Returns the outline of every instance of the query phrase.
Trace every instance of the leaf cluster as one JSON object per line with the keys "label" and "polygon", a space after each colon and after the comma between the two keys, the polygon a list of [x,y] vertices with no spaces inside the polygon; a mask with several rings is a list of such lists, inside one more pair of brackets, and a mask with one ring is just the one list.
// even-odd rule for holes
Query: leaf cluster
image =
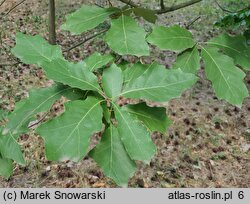
{"label": "leaf cluster", "polygon": [[[81,161],[87,154],[92,157],[103,170],[106,176],[110,177],[120,186],[126,185],[129,179],[136,170],[136,161],[149,162],[156,152],[156,147],[151,138],[151,133],[155,131],[165,133],[171,123],[166,114],[166,109],[162,107],[152,107],[147,105],[147,101],[165,102],[180,96],[183,91],[194,85],[198,78],[197,73],[200,68],[200,60],[204,61],[206,77],[210,80],[218,98],[225,100],[240,107],[243,101],[249,94],[243,80],[246,74],[241,69],[250,70],[250,49],[246,42],[244,36],[237,36],[221,35],[203,44],[196,42],[191,33],[187,30],[176,25],[168,27],[153,25],[152,32],[148,33],[136,22],[132,15],[137,15],[152,22],[153,14],[143,10],[135,10],[131,8],[102,8],[86,5],[77,11],[69,15],[62,28],[75,34],[79,34],[96,27],[105,21],[110,21],[110,27],[104,37],[105,41],[113,51],[119,55],[150,56],[150,44],[162,50],[169,50],[179,53],[177,58],[171,69],[167,69],[158,63],[144,64],[140,62],[133,64],[128,63],[124,65],[116,64],[114,57],[110,54],[103,55],[96,52],[77,64],[64,59],[60,46],[48,44],[41,36],[31,36],[20,33],[16,35],[16,45],[11,52],[24,63],[38,65],[43,69],[47,77],[55,82],[51,87],[29,91],[29,98],[17,103],[15,110],[6,117],[7,123],[2,127],[0,137],[0,175],[7,177],[11,176],[13,161],[25,166],[21,150],[17,142],[19,135],[28,131],[29,124],[36,119],[35,117],[38,113],[48,111],[55,102],[62,97],[67,98],[64,113],[42,124],[34,130],[44,139],[45,144],[46,158],[55,161],[65,161],[70,160],[76,162]],[[89,149],[90,141],[93,134],[103,132],[99,142],[93,149]],[[134,99],[139,103],[120,106],[120,101],[127,98]]]}

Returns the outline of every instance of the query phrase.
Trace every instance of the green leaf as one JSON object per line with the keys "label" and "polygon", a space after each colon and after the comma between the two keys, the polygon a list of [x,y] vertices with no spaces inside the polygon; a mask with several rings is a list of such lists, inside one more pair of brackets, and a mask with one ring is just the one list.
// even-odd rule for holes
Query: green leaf
{"label": "green leaf", "polygon": [[90,153],[90,155],[104,171],[105,175],[111,178],[120,186],[126,186],[130,177],[132,176],[136,169],[136,167],[135,162],[131,160],[126,151],[123,145],[117,130],[112,124],[108,129],[106,129],[102,137],[101,141]]}
{"label": "green leaf", "polygon": [[123,77],[121,69],[114,64],[112,64],[111,67],[104,70],[102,79],[102,83],[105,94],[109,97],[112,98],[120,94],[122,88],[123,82]]}
{"label": "green leaf", "polygon": [[134,63],[132,67],[128,67],[123,71],[124,77],[124,83],[130,83],[128,82],[132,81],[140,76],[148,70],[146,69],[149,69],[153,64],[150,65],[146,64],[136,63],[135,65]]}
{"label": "green leaf", "polygon": [[70,31],[73,34],[81,34],[81,33],[92,29],[99,25],[99,24],[103,22],[112,14],[118,11],[117,9],[111,8],[107,9],[96,6],[83,5],[80,9],[66,16],[66,22],[60,27],[64,30]]}
{"label": "green leaf", "polygon": [[14,55],[18,58],[24,63],[29,64],[35,64],[39,66],[41,66],[45,63],[49,62],[54,59],[58,58],[63,59],[62,53],[60,47],[55,45],[51,45],[39,35],[34,36],[30,36],[22,33],[17,33],[16,38],[16,46],[11,50]]}
{"label": "green leaf", "polygon": [[37,128],[36,132],[44,139],[45,143],[46,152],[46,156],[48,160],[58,161],[62,161],[71,160],[77,162],[81,160],[87,153],[90,140],[90,137],[95,133],[101,131],[102,127],[102,109],[100,105],[101,101],[93,97],[89,97],[84,101],[77,101],[69,102],[65,104],[65,111],[62,115],[43,124]]}
{"label": "green leaf", "polygon": [[137,117],[138,120],[142,121],[144,125],[148,128],[150,132],[157,131],[158,131],[164,134],[166,131],[168,127],[172,123],[170,119],[169,120],[166,114],[166,109],[162,107],[150,107],[145,103],[138,103],[140,104],[131,105],[127,105],[122,107],[122,109],[131,114]]}
{"label": "green leaf", "polygon": [[100,89],[96,76],[91,72],[89,70],[84,62],[72,63],[64,60],[58,59],[57,60],[53,60],[53,61],[44,65],[43,66],[44,71],[45,70],[47,77],[53,80],[61,83],[66,84],[72,87],[78,88],[84,90],[89,90],[100,91]]}
{"label": "green leaf", "polygon": [[202,48],[202,58],[204,62],[205,66],[205,70],[207,78],[211,81],[217,97],[221,99],[224,99],[232,104],[237,105],[241,105],[244,98],[248,96],[248,91],[243,81],[245,75],[243,71],[242,71],[234,65],[233,59],[219,52],[217,48],[207,48]]}
{"label": "green leaf", "polygon": [[141,8],[138,7],[133,9],[135,15],[143,18],[147,21],[151,23],[155,23],[157,19],[157,16],[155,11],[149,9]]}
{"label": "green leaf", "polygon": [[156,151],[156,148],[150,136],[150,134],[147,130],[143,125],[136,117],[123,110],[115,104],[113,104],[114,106],[115,116],[117,120],[118,124],[117,128],[122,141],[131,159],[136,160],[144,161],[145,162],[149,162],[154,155]]}
{"label": "green leaf", "polygon": [[175,26],[167,27],[159,26],[154,28],[152,33],[147,37],[147,41],[152,44],[157,46],[158,47],[163,50],[169,50],[173,51],[180,52],[188,48],[192,48],[195,44],[192,34],[187,30],[180,27],[181,26],[173,25]]}
{"label": "green leaf", "polygon": [[223,50],[225,54],[229,56],[234,59],[235,63],[241,66],[245,69],[248,70],[250,70],[250,46],[248,45],[247,45],[245,37],[240,35],[238,36],[229,36],[228,34],[224,34],[214,38],[208,42],[207,43],[208,45],[215,46]]}
{"label": "green leaf", "polygon": [[171,70],[167,70],[164,66],[154,63],[144,74],[127,84],[124,89],[120,95],[130,98],[139,99],[145,99],[158,102],[165,102],[169,100],[180,96],[183,91],[191,86],[196,82],[197,78],[195,75],[188,73],[183,72],[179,69]]}
{"label": "green leaf", "polygon": [[12,160],[4,158],[1,158],[1,155],[0,157],[0,175],[6,178],[7,180],[13,173],[13,164]]}
{"label": "green leaf", "polygon": [[19,145],[16,140],[18,136],[18,135],[15,136],[10,133],[9,134],[4,136],[0,134],[0,152],[2,156],[2,157],[6,158],[11,159],[17,162],[18,164],[25,165],[25,163],[20,146]]}
{"label": "green leaf", "polygon": [[110,54],[106,55],[101,55],[100,53],[96,52],[95,52],[86,59],[83,61],[87,64],[86,65],[90,71],[95,71],[95,70],[100,68],[104,66],[113,60],[114,60],[114,57],[111,55]]}
{"label": "green leaf", "polygon": [[196,46],[191,49],[189,49],[178,55],[177,59],[173,66],[174,69],[176,69],[180,68],[183,72],[196,74],[200,67],[200,59],[199,52]]}
{"label": "green leaf", "polygon": [[72,90],[72,88],[67,86],[59,85],[54,85],[54,86],[46,88],[44,88],[36,90],[31,90],[29,93],[29,98],[28,98],[21,102],[22,104],[17,106],[15,110],[10,114],[8,118],[9,122],[7,123],[6,127],[3,132],[4,135],[10,131],[14,134],[18,133],[22,133],[28,130],[28,125],[36,114],[42,112],[49,110],[50,108],[56,100],[60,99],[60,98],[64,92],[65,93],[68,91]]}
{"label": "green leaf", "polygon": [[148,56],[149,54],[149,47],[145,39],[146,34],[144,30],[140,27],[138,26],[136,22],[132,17],[121,15],[118,19],[112,20],[111,27],[107,33],[106,32],[105,41],[107,42],[111,49],[121,55],[129,55],[144,56]]}

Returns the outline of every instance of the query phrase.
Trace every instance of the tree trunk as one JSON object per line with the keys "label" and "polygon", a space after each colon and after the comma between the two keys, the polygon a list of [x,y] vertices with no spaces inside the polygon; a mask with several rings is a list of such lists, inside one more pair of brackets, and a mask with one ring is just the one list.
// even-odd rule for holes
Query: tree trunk
{"label": "tree trunk", "polygon": [[53,45],[57,44],[56,43],[56,33],[55,18],[55,0],[49,0],[49,43]]}
{"label": "tree trunk", "polygon": [[164,0],[160,0],[160,5],[161,9],[165,9]]}

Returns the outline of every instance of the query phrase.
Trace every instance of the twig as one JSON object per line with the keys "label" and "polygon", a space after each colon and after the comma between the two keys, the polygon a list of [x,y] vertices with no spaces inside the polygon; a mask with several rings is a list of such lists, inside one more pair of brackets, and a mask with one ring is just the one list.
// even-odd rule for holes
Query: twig
{"label": "twig", "polygon": [[102,6],[97,3],[95,3],[95,5],[101,8],[104,8],[104,6]]}
{"label": "twig", "polygon": [[240,12],[250,9],[250,5],[240,10],[236,11],[234,11],[228,10],[221,6],[218,2],[218,1],[215,0],[216,3],[221,10],[228,13],[233,13],[231,14]]}
{"label": "twig", "polygon": [[235,12],[241,12],[246,10],[250,10],[250,5],[238,11]]}
{"label": "twig", "polygon": [[192,5],[198,3],[202,1],[203,0],[192,0],[182,3],[169,7],[165,7],[165,9],[157,10],[156,11],[157,14],[162,14],[178,10]]}
{"label": "twig", "polygon": [[[197,3],[201,2],[203,0],[189,0],[189,1],[175,5],[170,7],[165,7],[163,10],[162,8],[157,10],[151,10],[153,11],[157,14],[162,14],[174,11],[180,9],[190,6]],[[126,4],[131,6],[132,7],[140,7],[139,5],[135,3],[130,0],[118,0]]]}
{"label": "twig", "polygon": [[5,15],[6,16],[16,8],[24,2],[27,0],[23,0],[21,1],[10,9]]}
{"label": "twig", "polygon": [[108,0],[109,6],[112,7],[113,7],[112,2],[109,0]]}
{"label": "twig", "polygon": [[1,7],[6,0],[3,0],[0,4]]}
{"label": "twig", "polygon": [[202,17],[200,16],[197,17],[193,20],[187,25],[185,26],[187,30],[188,29],[189,29],[191,25],[192,25],[198,20]]}
{"label": "twig", "polygon": [[222,11],[229,13],[234,13],[236,12],[232,11],[226,9],[219,4],[218,1],[215,0],[215,2]]}
{"label": "twig", "polygon": [[119,64],[118,63],[122,58],[123,57],[119,55],[115,61],[115,64]]}
{"label": "twig", "polygon": [[41,118],[41,119],[34,123],[28,126],[28,128],[31,128],[37,125],[42,122],[49,113],[50,112],[46,112]]}
{"label": "twig", "polygon": [[62,51],[64,52],[68,52],[73,49],[79,46],[92,39],[102,34],[103,33],[104,33],[109,29],[105,29],[91,36],[86,38],[82,41],[80,41],[80,42],[76,44],[71,47],[64,50]]}

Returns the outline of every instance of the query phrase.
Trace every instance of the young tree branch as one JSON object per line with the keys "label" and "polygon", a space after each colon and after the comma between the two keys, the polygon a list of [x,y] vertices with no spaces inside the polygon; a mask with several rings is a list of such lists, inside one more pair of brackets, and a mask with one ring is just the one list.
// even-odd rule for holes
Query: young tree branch
{"label": "young tree branch", "polygon": [[27,0],[23,0],[21,1],[12,7],[5,15],[6,16],[16,8],[24,2]]}
{"label": "young tree branch", "polygon": [[53,45],[57,44],[56,43],[56,32],[55,17],[55,1],[53,0],[49,0],[49,43]]}
{"label": "young tree branch", "polygon": [[194,19],[189,23],[187,23],[189,24],[184,27],[187,29],[189,29],[191,25],[192,25],[198,20],[202,17],[200,16],[199,16]]}
{"label": "young tree branch", "polygon": [[[180,9],[190,6],[197,3],[201,2],[203,0],[189,0],[189,1],[175,5],[170,7],[166,7],[164,6],[163,10],[162,8],[157,10],[152,10],[154,11],[158,14],[162,14],[174,11]],[[130,0],[118,0],[132,7],[139,7],[141,6],[135,3]]]}
{"label": "young tree branch", "polygon": [[102,34],[103,33],[104,33],[109,29],[105,29],[103,30],[102,30],[99,32],[93,35],[88,37],[81,41],[71,47],[64,50],[63,51],[63,52],[67,52],[79,46],[92,39]]}
{"label": "young tree branch", "polygon": [[47,112],[37,121],[33,123],[28,126],[29,129],[37,125],[43,121],[49,113],[49,111]]}
{"label": "young tree branch", "polygon": [[215,2],[222,11],[229,13],[236,13],[244,11],[250,9],[250,5],[240,10],[234,11],[229,10],[221,6],[218,2],[219,1],[215,1]]}
{"label": "young tree branch", "polygon": [[1,7],[6,0],[3,0],[0,4]]}
{"label": "young tree branch", "polygon": [[229,11],[231,10],[226,9],[219,4],[218,1],[215,1],[215,2],[222,11],[229,13],[236,13],[233,11]]}
{"label": "young tree branch", "polygon": [[169,7],[165,7],[164,9],[156,10],[157,15],[158,14],[162,14],[170,12],[184,8],[200,2],[203,0],[191,0],[180,4],[179,4]]}

